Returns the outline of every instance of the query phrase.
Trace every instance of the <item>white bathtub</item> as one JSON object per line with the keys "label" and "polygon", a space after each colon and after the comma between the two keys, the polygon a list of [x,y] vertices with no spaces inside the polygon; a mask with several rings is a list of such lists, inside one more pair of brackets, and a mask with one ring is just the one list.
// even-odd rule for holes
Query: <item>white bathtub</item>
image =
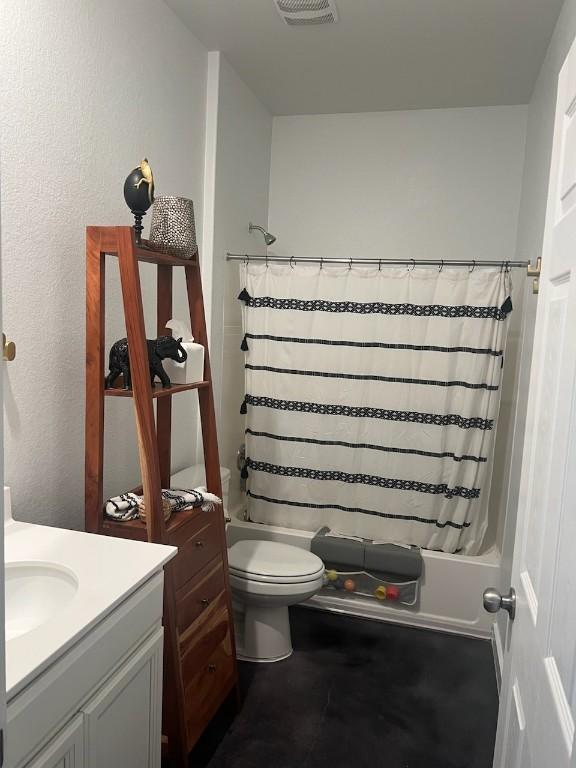
{"label": "white bathtub", "polygon": [[[482,603],[482,593],[487,586],[499,585],[500,553],[495,547],[481,555],[470,557],[423,550],[424,567],[419,600],[415,607],[389,607],[371,599],[345,596],[340,593],[333,595],[317,595],[306,603],[312,607],[369,618],[382,620],[487,639],[491,637],[494,617],[483,610]],[[308,549],[315,533],[244,521],[234,518],[227,526],[228,547],[242,539],[264,539],[282,542]]]}

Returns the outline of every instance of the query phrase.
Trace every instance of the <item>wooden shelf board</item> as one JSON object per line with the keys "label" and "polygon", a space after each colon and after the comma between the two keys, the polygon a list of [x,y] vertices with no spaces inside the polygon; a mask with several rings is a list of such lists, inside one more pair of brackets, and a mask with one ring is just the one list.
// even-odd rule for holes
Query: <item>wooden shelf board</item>
{"label": "wooden shelf board", "polygon": [[[104,518],[102,530],[104,534],[124,538],[135,539],[145,541],[147,538],[147,531],[146,524],[139,519],[123,521],[119,521],[108,518]],[[202,513],[201,507],[192,507],[192,508],[174,513],[166,525],[167,534],[171,534],[197,516]]]}
{"label": "wooden shelf board", "polygon": [[170,266],[188,266],[197,264],[197,253],[195,258],[188,259],[176,257],[156,251],[154,251],[152,247],[148,245],[148,241],[143,240],[141,246],[136,246],[136,255],[138,260],[158,264]]}
{"label": "wooden shelf board", "polygon": [[[198,261],[197,256],[189,259],[181,258],[173,256],[153,250],[153,248],[148,246],[146,240],[143,240],[143,245],[134,247],[137,260],[160,265],[164,265],[173,267],[180,266],[185,267],[193,265],[197,267]],[[109,243],[104,242],[102,246],[103,252],[111,256],[118,256],[116,241],[112,239]]]}
{"label": "wooden shelf board", "polygon": [[[174,384],[169,388],[164,388],[159,384],[155,384],[151,394],[153,398],[167,397],[180,392],[189,391],[204,388],[209,386],[209,381],[201,381],[199,382],[184,384]],[[127,390],[114,387],[114,388],[105,388],[104,393],[107,396],[133,398],[133,390]]]}

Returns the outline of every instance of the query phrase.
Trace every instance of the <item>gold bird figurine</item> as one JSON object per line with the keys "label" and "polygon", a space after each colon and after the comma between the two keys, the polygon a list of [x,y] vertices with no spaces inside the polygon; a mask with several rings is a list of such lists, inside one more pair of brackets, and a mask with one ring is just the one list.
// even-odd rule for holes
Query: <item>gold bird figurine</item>
{"label": "gold bird figurine", "polygon": [[148,186],[148,196],[150,204],[152,204],[154,199],[154,183],[152,170],[146,157],[141,162],[139,168],[142,174],[142,178],[135,184],[137,190],[144,181]]}

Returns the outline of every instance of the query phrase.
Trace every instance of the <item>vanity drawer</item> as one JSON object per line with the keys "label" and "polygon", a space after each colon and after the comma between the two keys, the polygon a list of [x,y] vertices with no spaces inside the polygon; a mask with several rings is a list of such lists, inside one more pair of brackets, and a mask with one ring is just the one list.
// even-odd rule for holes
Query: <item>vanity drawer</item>
{"label": "vanity drawer", "polygon": [[219,554],[221,555],[222,545],[218,522],[213,513],[205,513],[196,519],[187,526],[186,539],[178,544],[179,551],[172,565],[176,589],[182,587],[192,576],[200,571]]}
{"label": "vanity drawer", "polygon": [[193,679],[215,650],[229,636],[230,626],[230,620],[225,592],[221,592],[214,602],[207,608],[201,614],[179,637],[182,675],[185,687]]}
{"label": "vanity drawer", "polygon": [[187,737],[189,748],[193,746],[209,721],[214,715],[233,686],[234,682],[234,661],[232,653],[232,645],[229,631],[212,653],[198,668],[196,673],[185,688]]}
{"label": "vanity drawer", "polygon": [[206,568],[204,572],[189,579],[178,591],[176,597],[178,608],[177,613],[178,629],[183,634],[189,626],[214,603],[225,589],[224,569],[221,557],[216,557]]}

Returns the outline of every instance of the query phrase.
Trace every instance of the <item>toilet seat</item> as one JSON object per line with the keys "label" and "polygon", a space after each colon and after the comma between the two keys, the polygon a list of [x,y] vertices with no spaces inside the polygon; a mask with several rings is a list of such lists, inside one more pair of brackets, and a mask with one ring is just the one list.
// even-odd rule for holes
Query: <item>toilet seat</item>
{"label": "toilet seat", "polygon": [[243,540],[235,543],[228,551],[229,571],[231,576],[250,582],[285,584],[299,584],[313,582],[321,576],[324,570],[324,565],[318,557],[309,551],[293,546],[276,542],[255,540]]}

